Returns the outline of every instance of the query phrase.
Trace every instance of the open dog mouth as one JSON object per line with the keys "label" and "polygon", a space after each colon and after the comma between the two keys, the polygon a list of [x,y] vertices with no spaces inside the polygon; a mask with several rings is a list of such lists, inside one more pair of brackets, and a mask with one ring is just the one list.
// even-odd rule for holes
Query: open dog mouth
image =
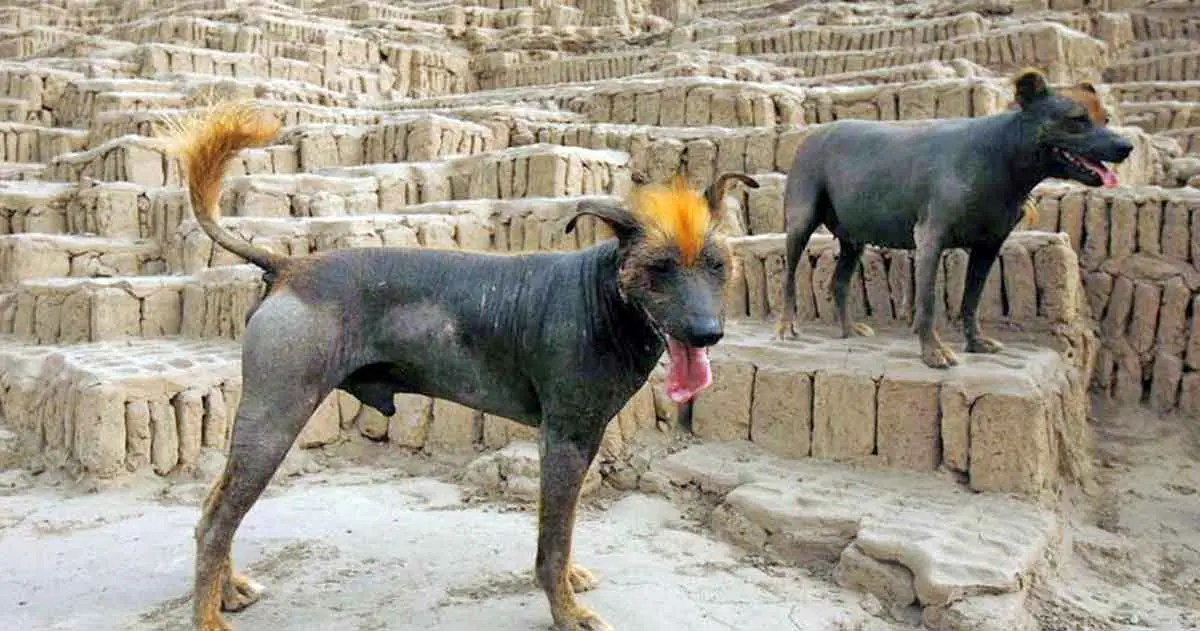
{"label": "open dog mouth", "polygon": [[666,382],[666,393],[673,402],[682,403],[693,399],[713,382],[708,353],[708,348],[699,348],[690,346],[666,334],[669,364]]}
{"label": "open dog mouth", "polygon": [[1089,173],[1096,176],[1104,188],[1112,188],[1118,186],[1118,177],[1113,171],[1101,162],[1095,161],[1060,147],[1055,147],[1054,150],[1057,156],[1067,164],[1080,170],[1085,173]]}

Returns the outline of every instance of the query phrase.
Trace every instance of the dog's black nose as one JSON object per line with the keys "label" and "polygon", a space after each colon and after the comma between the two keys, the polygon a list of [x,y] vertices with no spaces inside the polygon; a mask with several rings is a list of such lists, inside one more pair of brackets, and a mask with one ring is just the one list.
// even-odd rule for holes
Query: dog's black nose
{"label": "dog's black nose", "polygon": [[687,329],[687,336],[686,341],[689,346],[696,348],[702,348],[714,345],[722,339],[723,335],[723,328],[719,320],[715,318],[697,318],[690,322]]}
{"label": "dog's black nose", "polygon": [[1130,155],[1134,148],[1133,143],[1125,138],[1120,138],[1118,141],[1116,146],[1117,152],[1120,156],[1120,160],[1123,160]]}

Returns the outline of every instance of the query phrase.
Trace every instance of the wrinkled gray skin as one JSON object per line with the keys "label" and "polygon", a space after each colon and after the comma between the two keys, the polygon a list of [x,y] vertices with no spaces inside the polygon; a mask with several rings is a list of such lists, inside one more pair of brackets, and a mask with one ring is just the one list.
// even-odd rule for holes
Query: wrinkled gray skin
{"label": "wrinkled gray skin", "polygon": [[924,363],[942,369],[958,362],[934,331],[934,281],[942,252],[949,247],[970,250],[961,310],[967,352],[997,352],[1003,345],[982,335],[975,315],[984,283],[1004,241],[1020,219],[1022,202],[1037,184],[1049,177],[1073,179],[1089,186],[1101,185],[1101,178],[1062,157],[1060,148],[1096,161],[1119,163],[1131,153],[1132,144],[1106,128],[1092,125],[1087,110],[1074,101],[1051,94],[1039,72],[1027,72],[1017,79],[1016,97],[1022,109],[985,117],[937,120],[918,125],[850,120],[835,122],[812,133],[800,146],[785,183],[786,257],[783,311],[777,329],[778,336],[795,336],[795,269],[812,233],[823,223],[837,239],[841,248],[833,278],[833,294],[843,337],[872,334],[869,328],[851,321],[846,304],[847,287],[865,245],[915,250],[915,326]]}
{"label": "wrinkled gray skin", "polygon": [[[630,214],[620,206],[582,201],[578,213],[595,215],[610,225],[619,238],[580,251],[509,256],[402,248],[354,248],[301,259],[289,259],[267,273],[269,292],[248,320],[243,341],[243,395],[234,423],[226,470],[211,495],[197,530],[197,589],[220,580],[236,528],[264,489],[316,407],[334,387],[343,389],[387,416],[394,413],[393,393],[415,393],[443,399],[540,428],[542,482],[536,574],[548,597],[556,624],[565,629],[607,629],[601,620],[575,604],[569,565],[576,502],[585,473],[596,454],[607,424],[645,382],[664,350],[663,332],[698,347],[714,344],[721,338],[723,274],[678,279],[689,270],[664,270],[638,289],[638,295],[654,296],[653,304],[642,304],[618,288],[619,269],[642,234]],[[243,608],[258,596],[245,591],[223,600],[225,609]]]}

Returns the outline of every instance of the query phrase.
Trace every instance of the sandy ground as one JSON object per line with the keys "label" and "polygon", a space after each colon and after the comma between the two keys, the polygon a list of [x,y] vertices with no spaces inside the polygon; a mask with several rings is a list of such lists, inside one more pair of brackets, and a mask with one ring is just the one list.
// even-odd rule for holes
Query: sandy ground
{"label": "sandy ground", "polygon": [[[236,629],[509,631],[550,629],[547,604],[532,583],[535,523],[531,505],[476,497],[469,488],[452,483],[453,470],[418,458],[390,455],[387,468],[354,456],[323,465],[307,455],[290,465],[246,519],[235,543],[235,561],[269,588],[262,602],[230,618]],[[188,628],[193,528],[205,483],[135,481],[121,488],[92,492],[11,471],[0,475],[0,555],[7,570],[0,575],[0,629],[35,631],[162,631]],[[1068,513],[1067,538],[1050,575],[1035,586],[1031,603],[1044,629],[1200,629],[1200,464],[1196,421],[1125,412],[1098,423],[1100,485],[1090,497],[1076,496]],[[577,530],[577,559],[601,576],[601,586],[581,598],[619,630],[765,631],[913,629],[871,616],[872,598],[837,587],[826,574],[778,565],[717,540],[687,507],[642,494],[603,490],[589,502]]]}
{"label": "sandy ground", "polygon": [[[474,502],[463,488],[431,477],[365,467],[341,467],[296,478],[270,490],[246,518],[235,544],[235,561],[268,587],[268,595],[245,612],[228,616],[237,629],[354,630],[521,631],[550,628],[546,599],[531,583],[536,529],[532,507],[502,502]],[[82,495],[40,485],[0,499],[0,553],[7,569],[0,577],[0,629],[39,631],[163,631],[187,628],[193,551],[191,535],[204,485],[198,483],[155,488],[143,483],[131,488]],[[800,571],[748,559],[742,551],[718,541],[665,500],[636,493],[592,502],[577,528],[577,559],[600,576],[601,586],[582,599],[619,629],[680,629],[716,631],[735,629],[897,629],[871,619],[858,604],[863,597]]]}

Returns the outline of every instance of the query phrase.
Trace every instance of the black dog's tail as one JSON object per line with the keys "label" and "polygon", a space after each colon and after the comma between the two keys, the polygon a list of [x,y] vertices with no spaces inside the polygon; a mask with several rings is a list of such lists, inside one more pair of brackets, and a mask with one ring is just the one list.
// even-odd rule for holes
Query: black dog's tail
{"label": "black dog's tail", "polygon": [[220,213],[219,201],[223,176],[228,163],[243,149],[264,146],[274,138],[280,129],[280,122],[266,116],[247,102],[227,102],[212,106],[205,111],[185,118],[166,121],[166,135],[169,151],[180,159],[187,179],[193,211],[202,230],[218,245],[273,274],[287,265],[288,258],[251,243],[233,234],[218,224]]}

